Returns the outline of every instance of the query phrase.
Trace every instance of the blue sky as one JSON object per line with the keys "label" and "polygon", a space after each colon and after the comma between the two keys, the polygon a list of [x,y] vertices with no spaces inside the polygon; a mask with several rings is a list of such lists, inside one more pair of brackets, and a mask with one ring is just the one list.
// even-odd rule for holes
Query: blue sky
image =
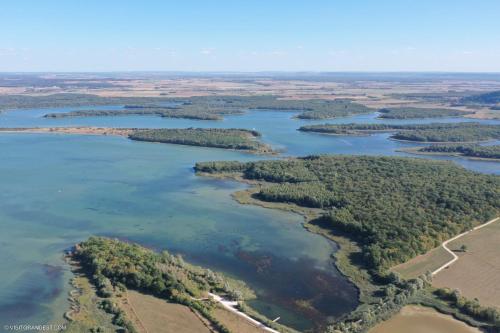
{"label": "blue sky", "polygon": [[58,0],[0,0],[0,71],[136,71],[155,70],[178,71],[461,71],[500,72],[500,0],[494,0],[300,0],[179,0],[173,1]]}

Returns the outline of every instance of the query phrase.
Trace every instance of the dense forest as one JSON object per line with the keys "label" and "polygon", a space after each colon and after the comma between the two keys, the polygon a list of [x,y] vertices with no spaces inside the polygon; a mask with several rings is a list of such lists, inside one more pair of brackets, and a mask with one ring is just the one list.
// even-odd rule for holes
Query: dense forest
{"label": "dense forest", "polygon": [[442,123],[397,125],[393,124],[334,124],[312,125],[300,127],[299,131],[312,132],[337,135],[362,135],[374,132],[396,132],[391,137],[395,139],[423,142],[470,142],[500,139],[500,125],[487,125],[471,122],[465,122],[461,123]]}
{"label": "dense forest", "polygon": [[421,142],[474,142],[500,139],[500,125],[462,124],[458,124],[455,126],[451,126],[447,128],[433,128],[413,130],[401,131],[394,134],[392,138],[400,140],[416,141]]}
{"label": "dense forest", "polygon": [[442,104],[454,104],[462,98],[473,95],[475,92],[467,91],[447,91],[445,92],[429,92],[421,93],[423,92],[414,93],[410,92],[406,93],[394,93],[388,96],[398,99],[402,99],[423,102]]}
{"label": "dense forest", "polygon": [[494,92],[483,93],[465,97],[460,100],[461,103],[466,104],[492,105],[499,104],[500,104],[500,91],[492,91]]}
{"label": "dense forest", "polygon": [[399,108],[384,108],[377,111],[381,113],[379,118],[394,119],[403,119],[426,118],[453,117],[460,117],[474,112],[456,110],[452,109],[436,108],[427,108],[405,107]]}
{"label": "dense forest", "polygon": [[185,129],[144,129],[136,130],[128,136],[133,140],[153,142],[169,143],[187,145],[209,147],[232,149],[263,153],[268,153],[272,152],[270,147],[258,141],[257,138],[260,137],[260,132],[242,129],[190,128]]}
{"label": "dense forest", "polygon": [[491,145],[487,146],[473,145],[431,145],[433,146],[423,147],[418,149],[418,152],[424,152],[450,154],[456,154],[468,157],[472,157],[494,159],[500,159],[500,145]]}
{"label": "dense forest", "polygon": [[332,100],[316,99],[305,99],[301,100],[293,99],[282,99],[277,96],[265,95],[259,96],[230,96],[208,97],[193,97],[189,99],[189,102],[195,105],[201,105],[212,104],[217,100],[218,106],[226,108],[236,108],[242,110],[263,110],[286,111],[304,111],[298,116],[299,118],[311,116],[307,119],[326,118],[335,117],[350,114],[375,112],[374,111],[360,104],[354,103],[349,100],[343,99]]}
{"label": "dense forest", "polygon": [[308,110],[301,113],[296,118],[305,119],[326,119],[331,118],[344,117],[359,114],[373,113],[375,110],[358,103],[354,103],[348,100],[336,100],[332,101],[325,101],[320,103],[313,109]]}
{"label": "dense forest", "polygon": [[301,111],[298,117],[305,119],[321,119],[346,116],[355,114],[375,112],[375,110],[345,99],[331,100],[312,99],[304,100],[283,99],[278,96],[267,95],[253,96],[197,96],[181,98],[153,97],[101,97],[96,95],[63,93],[44,96],[12,95],[0,96],[0,110],[15,109],[61,107],[98,106],[105,105],[125,105],[123,110],[82,110],[65,113],[50,113],[46,116],[55,118],[68,117],[132,115],[158,115],[166,117],[177,117],[206,120],[217,120],[228,114],[240,114],[248,110]]}
{"label": "dense forest", "polygon": [[401,125],[381,124],[370,124],[351,123],[347,124],[327,124],[309,125],[303,126],[298,129],[299,131],[308,132],[312,132],[328,134],[337,135],[363,135],[371,132],[384,131],[396,131],[402,129]]}
{"label": "dense forest", "polygon": [[120,116],[124,116],[137,115],[142,116],[146,115],[159,116],[169,118],[180,118],[200,120],[222,120],[221,116],[208,110],[191,110],[186,108],[168,107],[155,107],[151,106],[147,107],[133,107],[129,106],[121,110],[82,110],[60,113],[62,112],[54,113],[48,113],[43,117],[50,118],[84,117]]}
{"label": "dense forest", "polygon": [[75,247],[75,256],[83,266],[91,272],[94,280],[103,283],[98,283],[100,293],[105,294],[110,291],[110,287],[122,284],[130,288],[146,290],[164,298],[174,298],[178,296],[187,296],[198,297],[205,296],[208,291],[216,292],[233,299],[240,299],[244,296],[242,292],[230,288],[231,283],[220,274],[210,270],[188,264],[179,256],[172,255],[165,251],[158,253],[135,244],[120,241],[101,237],[91,237]]}
{"label": "dense forest", "polygon": [[[97,288],[98,294],[102,297],[109,297],[113,295],[115,289],[131,288],[149,293],[161,298],[188,306],[200,313],[209,320],[222,332],[228,332],[211,314],[212,303],[196,299],[206,297],[208,292],[213,292],[231,299],[242,300],[250,291],[240,282],[229,280],[220,274],[210,270],[188,264],[179,256],[172,255],[165,251],[158,253],[135,244],[99,237],[92,237],[75,246],[74,256],[92,279]],[[104,307],[114,307],[110,302],[104,302]]]}
{"label": "dense forest", "polygon": [[345,233],[362,244],[365,264],[379,272],[438,246],[440,242],[491,218],[500,212],[500,177],[473,173],[448,162],[394,157],[310,156],[309,157],[286,160],[241,163],[235,162],[214,162],[196,163],[195,171],[209,173],[241,173],[245,179],[270,182],[270,186],[262,186],[255,196],[264,201],[291,203],[306,207],[322,208],[324,212],[321,222],[335,230]]}
{"label": "dense forest", "polygon": [[21,95],[0,95],[0,110],[15,109],[44,108],[68,107],[109,105],[119,105],[130,104],[145,105],[153,103],[166,102],[172,101],[168,98],[150,97],[105,97],[89,94],[60,93],[56,94],[39,96]]}

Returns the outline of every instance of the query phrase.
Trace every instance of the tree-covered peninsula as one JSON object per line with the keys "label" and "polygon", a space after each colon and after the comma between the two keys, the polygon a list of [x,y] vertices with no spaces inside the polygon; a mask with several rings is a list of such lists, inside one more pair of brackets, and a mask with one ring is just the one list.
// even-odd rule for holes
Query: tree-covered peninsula
{"label": "tree-covered peninsula", "polygon": [[323,212],[321,219],[324,226],[345,233],[362,244],[365,263],[373,269],[382,271],[395,264],[403,262],[436,246],[443,240],[470,228],[495,216],[500,210],[500,177],[473,173],[448,162],[394,157],[311,156],[287,160],[240,163],[236,162],[216,162],[196,163],[196,172],[211,173],[238,173],[245,179],[264,182],[259,191],[254,195],[258,200],[293,204],[304,207],[320,208]]}
{"label": "tree-covered peninsula", "polygon": [[97,289],[97,295],[103,298],[101,308],[112,315],[113,324],[121,327],[122,331],[132,333],[136,331],[124,312],[114,301],[116,295],[128,289],[132,289],[147,293],[170,302],[181,304],[187,306],[210,322],[217,331],[222,332],[230,331],[219,322],[213,312],[216,306],[215,302],[208,298],[208,293],[214,293],[233,300],[243,300],[249,297],[253,297],[253,294],[242,282],[227,278],[221,274],[210,270],[188,264],[179,256],[173,255],[165,251],[158,253],[138,245],[117,240],[99,237],[92,237],[87,240],[76,245],[71,257],[78,262]]}
{"label": "tree-covered peninsula", "polygon": [[300,119],[307,119],[311,120],[318,119],[324,119],[344,117],[360,114],[364,114],[371,113],[375,112],[375,110],[358,103],[355,103],[349,100],[335,100],[331,101],[318,101],[314,108],[310,108],[296,116]]}
{"label": "tree-covered peninsula", "polygon": [[392,119],[406,119],[429,118],[452,117],[461,117],[465,115],[474,113],[475,112],[456,110],[457,109],[434,108],[427,108],[405,107],[401,107],[397,108],[384,108],[377,111],[380,112],[379,118]]}
{"label": "tree-covered peninsula", "polygon": [[461,99],[460,102],[461,103],[468,105],[496,105],[500,103],[500,91],[492,91],[490,92],[475,94],[470,96],[466,96]]}
{"label": "tree-covered peninsula", "polygon": [[59,93],[55,94],[34,96],[30,95],[0,95],[0,110],[26,109],[37,108],[81,107],[132,104],[139,105],[150,105],[156,103],[174,101],[176,100],[159,97],[104,97],[91,94],[69,93]]}
{"label": "tree-covered peninsula", "polygon": [[402,125],[390,124],[329,124],[304,126],[299,128],[300,131],[337,135],[365,135],[378,132],[396,132],[390,137],[400,140],[422,142],[471,142],[493,140],[500,139],[500,125],[490,125],[471,122],[464,122],[462,123],[442,123],[420,124],[406,124]]}
{"label": "tree-covered peninsula", "polygon": [[250,130],[238,129],[197,128],[188,128],[186,129],[140,129],[132,131],[128,136],[131,140],[178,144],[185,145],[232,149],[260,153],[271,153],[273,149],[257,140],[260,136],[259,132]]}
{"label": "tree-covered peninsula", "polygon": [[407,304],[419,304],[432,307],[443,313],[451,314],[471,325],[488,330],[500,324],[500,313],[494,309],[480,306],[476,301],[467,300],[459,295],[454,300],[442,298],[432,287],[430,274],[410,280],[403,280],[396,274],[388,270],[395,264],[404,262],[437,246],[444,240],[489,220],[500,213],[500,177],[474,173],[448,162],[396,157],[340,156],[321,155],[275,161],[242,162],[232,161],[196,163],[195,170],[200,174],[223,176],[247,181],[257,186],[235,196],[243,202],[259,204],[269,207],[292,210],[304,214],[309,221],[306,226],[311,230],[339,242],[341,249],[335,254],[337,267],[360,288],[360,305],[356,310],[326,328],[326,332],[357,333],[366,332],[375,324],[391,317]]}
{"label": "tree-covered peninsula", "polygon": [[425,154],[433,154],[454,155],[474,158],[489,159],[500,159],[500,145],[490,145],[486,146],[474,145],[446,144],[448,145],[433,145],[426,147],[417,148],[413,151],[407,150],[410,152]]}
{"label": "tree-covered peninsula", "polygon": [[87,117],[123,116],[158,116],[166,118],[179,118],[199,120],[222,120],[221,116],[217,113],[212,112],[205,110],[200,110],[184,108],[168,107],[157,107],[149,106],[147,107],[130,107],[118,110],[97,110],[93,109],[87,110],[80,110],[68,112],[49,113],[44,116],[46,118],[54,118]]}
{"label": "tree-covered peninsula", "polygon": [[35,127],[33,128],[0,128],[0,132],[25,133],[39,133],[101,135],[123,136],[133,140],[140,141],[164,143],[229,149],[240,150],[245,152],[263,154],[271,154],[275,153],[270,146],[259,141],[260,133],[254,130],[236,129],[202,128],[170,129],[163,128],[159,129],[131,128],[82,127]]}

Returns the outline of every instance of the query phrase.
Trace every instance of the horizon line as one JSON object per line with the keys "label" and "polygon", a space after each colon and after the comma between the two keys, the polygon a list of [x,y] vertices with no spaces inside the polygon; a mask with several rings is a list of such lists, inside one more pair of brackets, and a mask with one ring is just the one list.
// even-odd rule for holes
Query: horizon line
{"label": "horizon line", "polygon": [[46,73],[63,74],[86,73],[93,74],[122,73],[175,73],[180,74],[184,73],[188,74],[192,73],[211,74],[500,74],[500,71],[444,71],[424,70],[420,71],[404,70],[386,70],[382,71],[374,70],[373,71],[359,70],[332,71],[324,70],[271,70],[249,71],[239,71],[227,70],[221,71],[213,70],[121,70],[99,71],[82,71],[78,70],[68,71],[57,71],[46,70],[42,71],[0,71],[0,74],[48,74]]}

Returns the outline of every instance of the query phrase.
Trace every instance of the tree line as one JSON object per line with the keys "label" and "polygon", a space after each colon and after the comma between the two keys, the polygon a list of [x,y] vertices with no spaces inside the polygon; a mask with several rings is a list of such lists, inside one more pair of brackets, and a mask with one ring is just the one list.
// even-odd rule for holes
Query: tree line
{"label": "tree line", "polygon": [[[69,112],[67,115],[59,113],[49,113],[47,117],[106,116],[112,116],[122,114],[133,114],[137,115],[156,114],[163,116],[208,120],[221,119],[224,115],[233,114],[241,114],[248,110],[301,111],[299,118],[312,119],[320,119],[345,116],[354,114],[375,112],[376,111],[360,104],[344,99],[331,100],[317,99],[298,100],[294,99],[286,99],[281,96],[266,95],[248,96],[196,96],[179,98],[165,97],[104,97],[88,94],[61,93],[43,96],[11,95],[0,96],[0,109],[48,108],[110,105],[125,106],[123,110],[85,110]],[[169,104],[175,107],[164,107]],[[162,111],[154,110],[162,107]],[[145,109],[141,111],[137,111],[141,108]]]}
{"label": "tree line", "polygon": [[377,111],[381,113],[379,118],[390,119],[403,119],[426,118],[453,117],[460,117],[468,114],[475,113],[470,111],[464,111],[452,109],[438,108],[427,108],[405,107],[399,108],[384,108]]}
{"label": "tree line", "polygon": [[363,114],[372,113],[376,111],[361,104],[353,102],[349,100],[334,100],[332,101],[325,101],[320,103],[315,107],[299,114],[296,118],[303,119],[325,119],[332,118],[345,117],[359,114]]}
{"label": "tree line", "polygon": [[238,129],[199,128],[188,128],[186,129],[144,129],[136,130],[129,134],[129,138],[133,140],[153,142],[168,143],[197,146],[210,147],[241,150],[264,153],[272,150],[266,145],[258,141],[257,138],[260,137],[260,133],[252,130]]}
{"label": "tree line", "polygon": [[486,146],[474,145],[433,145],[421,148],[417,151],[422,152],[440,153],[451,154],[459,154],[463,156],[469,157],[473,157],[493,159],[500,159],[500,145],[490,145]]}
{"label": "tree line", "polygon": [[376,132],[395,132],[391,137],[395,139],[422,142],[470,142],[500,139],[500,125],[495,125],[483,124],[472,122],[465,122],[461,123],[442,123],[420,124],[357,124],[353,123],[349,124],[328,124],[304,126],[299,128],[299,131],[338,135],[364,135]]}
{"label": "tree line", "polygon": [[146,116],[158,116],[168,118],[179,118],[201,120],[222,120],[221,116],[208,110],[196,110],[184,108],[172,107],[157,107],[153,106],[143,107],[132,107],[128,106],[123,109],[117,110],[95,110],[95,109],[66,112],[49,113],[43,116],[46,118],[57,118],[80,117],[92,117],[115,116],[129,116],[133,115]]}
{"label": "tree line", "polygon": [[491,91],[493,92],[482,93],[464,97],[460,100],[460,103],[468,105],[469,104],[490,105],[500,104],[500,91]]}
{"label": "tree line", "polygon": [[174,101],[170,99],[158,97],[106,97],[90,94],[63,93],[39,96],[21,95],[0,95],[0,110],[13,109],[49,108],[68,107],[112,105],[123,105],[127,104],[146,105],[156,103]]}

